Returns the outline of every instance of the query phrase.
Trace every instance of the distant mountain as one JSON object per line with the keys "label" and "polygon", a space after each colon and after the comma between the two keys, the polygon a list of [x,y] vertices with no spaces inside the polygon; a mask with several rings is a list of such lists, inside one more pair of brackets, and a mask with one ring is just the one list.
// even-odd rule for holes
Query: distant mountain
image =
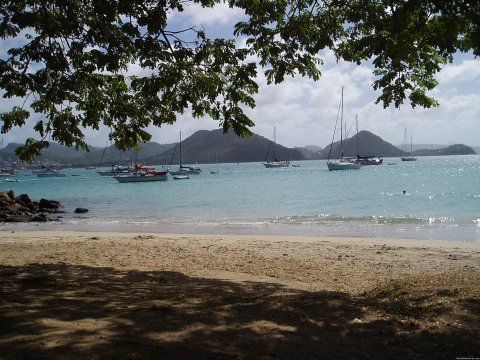
{"label": "distant mountain", "polygon": [[[182,141],[182,164],[209,163],[248,162],[260,162],[268,160],[272,160],[274,143],[270,140],[255,134],[250,138],[242,138],[232,133],[224,134],[222,129],[209,131],[205,130],[198,131]],[[36,160],[36,165],[58,163],[65,166],[78,167],[94,166],[103,167],[113,164],[129,164],[132,160],[149,165],[161,165],[178,164],[180,160],[180,147],[178,143],[162,144],[150,142],[140,145],[140,151],[120,151],[111,146],[106,148],[90,147],[90,152],[66,147],[53,142]],[[344,156],[361,156],[398,157],[409,154],[383,140],[379,136],[367,131],[362,131],[344,142]],[[302,148],[289,148],[276,144],[276,157],[280,160],[302,160],[327,159],[330,151],[330,145],[319,151],[320,147],[312,145]],[[412,154],[416,156],[452,155],[475,154],[473,148],[459,144],[441,148],[416,150]],[[15,154],[15,150],[20,144],[10,143],[1,152],[3,160],[8,164],[19,163],[19,159]],[[341,152],[340,143],[336,142],[332,145],[331,158],[338,158]]]}
{"label": "distant mountain", "polygon": [[[343,148],[344,156],[356,157],[357,155],[364,156],[391,157],[397,157],[407,154],[393,145],[385,141],[378,136],[366,130],[358,132],[359,133],[343,142]],[[331,147],[330,158],[337,158],[341,156],[341,144],[339,140],[338,142],[334,142],[332,146],[329,145],[317,154],[320,159],[328,159]]]}
{"label": "distant mountain", "polygon": [[[443,150],[451,146],[455,146],[457,145],[452,145],[430,144],[413,144],[412,146],[413,152],[420,151],[421,151],[421,153],[425,150],[427,150],[427,151],[423,152],[430,155],[418,155],[421,156],[433,156],[438,154],[433,152],[432,153],[428,151],[428,150],[439,150],[445,151]],[[472,149],[478,154],[480,153],[480,147],[472,146],[468,147]],[[401,145],[398,145],[399,148],[401,148]],[[460,148],[457,150],[462,151]],[[461,155],[459,154],[452,154],[455,155]]]}
{"label": "distant mountain", "polygon": [[302,148],[312,152],[318,152],[322,150],[322,147],[315,145],[308,145]]}
{"label": "distant mountain", "polygon": [[480,154],[480,147],[476,146],[472,146],[471,148],[478,154]]}
{"label": "distant mountain", "polygon": [[[267,153],[269,153],[269,161],[273,156],[273,142],[261,136],[255,134],[249,138],[242,138],[231,132],[224,134],[222,129],[209,131],[205,130],[198,131],[186,139],[182,141],[181,150],[182,164],[208,163],[253,162],[259,162],[267,160]],[[146,162],[153,164],[169,164],[171,158],[172,164],[178,164],[180,161],[180,149],[178,145],[175,148],[146,159]],[[277,144],[276,149],[276,154],[278,159],[293,160],[304,160],[305,156],[297,149],[287,148]],[[169,162],[164,161],[169,158]]]}
{"label": "distant mountain", "polygon": [[[437,144],[423,144],[416,143],[409,145],[408,143],[406,151],[407,150],[410,150],[411,147],[412,151],[428,149],[431,150],[435,150],[447,147],[447,145]],[[402,149],[403,145],[400,144],[396,146],[399,148]]]}
{"label": "distant mountain", "polygon": [[[61,164],[65,166],[77,167],[92,166],[110,166],[113,164],[128,164],[133,160],[142,161],[146,158],[173,148],[176,144],[160,144],[152,142],[145,143],[140,145],[140,151],[136,152],[133,150],[125,151],[121,151],[112,146],[103,149],[98,147],[89,146],[90,152],[67,147],[50,141],[49,147],[43,150],[40,156],[35,159],[34,165],[40,166],[42,164]],[[10,143],[3,149],[2,154],[3,160],[7,163],[19,163],[20,161],[15,154],[16,148],[22,144]]]}
{"label": "distant mountain", "polygon": [[449,146],[443,148],[435,149],[423,149],[417,150],[412,152],[412,155],[417,156],[435,156],[458,155],[465,155],[476,154],[475,150],[468,146],[461,144],[457,144]]}

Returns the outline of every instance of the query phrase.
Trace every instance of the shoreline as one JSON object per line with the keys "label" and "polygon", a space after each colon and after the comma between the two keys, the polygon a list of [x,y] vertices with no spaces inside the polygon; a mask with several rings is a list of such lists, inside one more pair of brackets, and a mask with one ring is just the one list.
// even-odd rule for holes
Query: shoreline
{"label": "shoreline", "polygon": [[139,222],[122,223],[117,221],[102,223],[89,221],[87,217],[80,217],[72,223],[72,219],[56,221],[51,221],[47,223],[4,223],[0,225],[0,232],[21,231],[59,231],[115,233],[130,233],[145,232],[154,234],[223,235],[234,236],[238,235],[255,236],[290,236],[313,237],[390,239],[405,241],[431,241],[480,244],[480,226],[476,224],[459,226],[455,224],[377,224],[353,223],[349,222],[324,225],[272,223],[207,223],[203,222],[193,223],[163,222],[165,223]]}
{"label": "shoreline", "polygon": [[272,235],[175,234],[140,232],[131,233],[71,231],[2,231],[0,242],[0,311],[3,320],[0,326],[0,351],[7,360],[33,354],[40,358],[89,357],[93,358],[120,357],[199,359],[254,358],[357,358],[361,359],[430,357],[449,358],[480,356],[480,243],[374,238]]}

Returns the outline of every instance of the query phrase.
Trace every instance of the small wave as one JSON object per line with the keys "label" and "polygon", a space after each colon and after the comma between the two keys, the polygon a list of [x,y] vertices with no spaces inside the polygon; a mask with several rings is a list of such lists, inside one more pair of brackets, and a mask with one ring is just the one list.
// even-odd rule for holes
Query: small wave
{"label": "small wave", "polygon": [[383,216],[347,216],[320,214],[320,215],[310,216],[292,216],[269,218],[265,219],[265,223],[276,224],[299,225],[332,225],[338,223],[350,223],[383,225],[408,224],[416,225],[417,224],[455,224],[455,219],[451,217],[420,217],[404,215],[406,216],[395,216],[391,217]]}
{"label": "small wave", "polygon": [[480,199],[480,194],[469,194],[465,196],[465,199]]}
{"label": "small wave", "polygon": [[411,195],[409,193],[405,191],[406,192],[401,191],[403,192],[395,193],[385,192],[381,192],[380,195],[389,196],[407,196]]}

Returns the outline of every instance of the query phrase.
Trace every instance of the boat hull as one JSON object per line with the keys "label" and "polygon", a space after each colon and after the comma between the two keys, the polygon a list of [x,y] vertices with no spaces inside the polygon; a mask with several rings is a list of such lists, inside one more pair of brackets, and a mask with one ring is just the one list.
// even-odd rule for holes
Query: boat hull
{"label": "boat hull", "polygon": [[189,179],[189,176],[187,175],[175,175],[173,176],[174,180],[180,180]]}
{"label": "boat hull", "polygon": [[378,165],[382,165],[383,163],[383,159],[377,158],[360,158],[355,161],[363,166],[369,166],[374,165],[372,166]]}
{"label": "boat hull", "polygon": [[37,173],[37,177],[66,177],[66,174],[62,173]]}
{"label": "boat hull", "polygon": [[174,176],[180,175],[178,176],[185,175],[197,175],[201,173],[201,169],[195,168],[181,168],[180,170],[176,171],[170,171],[169,169],[169,173]]}
{"label": "boat hull", "polygon": [[354,163],[350,162],[338,161],[334,161],[332,162],[328,162],[327,165],[329,171],[346,170],[356,170],[361,168],[361,164]]}
{"label": "boat hull", "polygon": [[113,176],[114,179],[121,183],[134,182],[147,182],[164,181],[168,179],[168,177],[165,173],[165,175],[123,175]]}
{"label": "boat hull", "polygon": [[415,157],[403,157],[402,156],[401,161],[415,161],[418,159]]}
{"label": "boat hull", "polygon": [[130,174],[130,171],[97,171],[97,173],[101,176],[117,176],[126,175]]}
{"label": "boat hull", "polygon": [[278,168],[289,167],[290,164],[289,161],[278,161],[274,162],[265,162],[263,163],[266,168]]}

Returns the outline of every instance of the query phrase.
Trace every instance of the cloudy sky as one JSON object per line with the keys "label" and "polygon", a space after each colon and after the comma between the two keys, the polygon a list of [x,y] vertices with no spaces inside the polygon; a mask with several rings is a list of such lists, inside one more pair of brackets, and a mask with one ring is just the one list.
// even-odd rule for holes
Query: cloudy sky
{"label": "cloudy sky", "polygon": [[[408,103],[397,109],[393,107],[384,109],[382,104],[375,105],[375,100],[381,94],[372,90],[373,77],[372,70],[367,64],[360,66],[347,63],[337,63],[330,52],[320,54],[325,63],[321,70],[323,75],[319,81],[315,81],[301,77],[289,78],[283,83],[278,85],[267,85],[263,77],[259,78],[260,91],[255,97],[257,107],[246,112],[256,124],[251,131],[268,138],[272,138],[274,126],[277,133],[277,142],[288,147],[311,145],[325,146],[330,143],[334,127],[341,95],[341,87],[344,86],[344,118],[349,126],[354,123],[356,114],[358,117],[359,129],[371,131],[394,145],[401,145],[405,127],[416,144],[439,144],[446,145],[461,143],[472,146],[480,146],[480,60],[475,58],[470,54],[461,54],[456,57],[454,63],[446,66],[437,76],[439,85],[432,94],[439,101],[440,107],[434,109],[412,108]],[[181,23],[202,25],[211,35],[232,34],[232,25],[242,17],[242,13],[224,6],[218,6],[213,10],[197,8],[185,11],[184,15],[172,14],[172,26],[182,27]],[[207,118],[195,119],[187,113],[179,117],[176,124],[159,128],[149,128],[150,132],[153,136],[152,141],[160,143],[168,143],[177,141],[181,130],[183,139],[202,129],[213,130],[219,127],[219,123]],[[97,146],[106,146],[109,129],[102,129],[100,132],[86,130],[87,143]],[[27,136],[32,136],[32,132],[26,127],[4,135],[4,143],[25,141]],[[7,100],[0,98],[0,111],[4,111],[9,104]]]}

